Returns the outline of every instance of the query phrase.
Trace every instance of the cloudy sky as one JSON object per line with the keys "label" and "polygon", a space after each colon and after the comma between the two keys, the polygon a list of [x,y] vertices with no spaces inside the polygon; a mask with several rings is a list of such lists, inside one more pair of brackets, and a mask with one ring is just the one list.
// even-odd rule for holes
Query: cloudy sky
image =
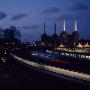
{"label": "cloudy sky", "polygon": [[57,25],[57,34],[59,35],[60,33],[63,29],[63,18],[66,17],[67,19],[67,31],[70,35],[74,30],[74,20],[76,17],[78,25],[78,30],[80,34],[80,38],[89,39],[90,39],[90,0],[0,0],[0,28],[7,28],[11,25],[15,25],[21,32],[22,36],[22,41],[29,41],[34,42],[36,40],[40,40],[40,36],[43,32],[43,22],[47,23],[46,24],[46,30],[48,35],[49,35],[53,34],[54,30],[54,23],[58,24]]}

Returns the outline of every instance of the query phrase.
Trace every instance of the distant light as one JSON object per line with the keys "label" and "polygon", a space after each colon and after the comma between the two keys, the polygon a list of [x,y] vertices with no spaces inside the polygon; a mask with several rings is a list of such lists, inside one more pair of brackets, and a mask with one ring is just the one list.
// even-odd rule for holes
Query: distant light
{"label": "distant light", "polygon": [[46,50],[46,52],[49,52],[49,50]]}
{"label": "distant light", "polygon": [[90,46],[87,42],[84,46],[84,47],[89,48]]}
{"label": "distant light", "polygon": [[49,52],[52,53],[52,51]]}
{"label": "distant light", "polygon": [[83,48],[83,46],[80,42],[79,45],[76,47],[80,48]]}
{"label": "distant light", "polygon": [[6,51],[5,50],[5,52],[6,52]]}
{"label": "distant light", "polygon": [[44,45],[43,41],[41,44]]}
{"label": "distant light", "polygon": [[32,46],[33,46],[33,44],[29,45]]}
{"label": "distant light", "polygon": [[14,42],[11,44],[16,44]]}
{"label": "distant light", "polygon": [[37,56],[39,54],[32,54],[33,56]]}
{"label": "distant light", "polygon": [[33,46],[38,46],[36,44]]}
{"label": "distant light", "polygon": [[2,61],[5,63],[6,62],[4,58],[5,57],[2,57]]}
{"label": "distant light", "polygon": [[6,52],[3,54],[8,54]]}

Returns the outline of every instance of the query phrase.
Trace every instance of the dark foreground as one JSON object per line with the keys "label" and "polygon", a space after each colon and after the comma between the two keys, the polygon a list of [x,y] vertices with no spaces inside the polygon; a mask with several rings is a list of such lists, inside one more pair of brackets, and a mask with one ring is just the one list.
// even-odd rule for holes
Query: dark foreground
{"label": "dark foreground", "polygon": [[32,69],[27,67],[20,64],[18,64],[12,61],[10,61],[2,65],[0,65],[0,90],[20,90],[37,89],[37,90],[42,89],[50,89],[61,90],[59,89],[63,90],[68,89],[66,90],[70,89],[68,90],[77,89],[84,89],[86,90],[90,88],[90,86],[88,85],[84,85],[79,83],[75,83],[70,81],[62,80],[64,79],[57,78],[53,76],[51,76],[47,74],[37,71],[36,71]]}

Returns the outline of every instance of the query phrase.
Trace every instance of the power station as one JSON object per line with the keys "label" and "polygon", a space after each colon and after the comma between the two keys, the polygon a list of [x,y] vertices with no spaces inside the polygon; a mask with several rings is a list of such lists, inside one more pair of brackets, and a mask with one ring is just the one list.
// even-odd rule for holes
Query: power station
{"label": "power station", "polygon": [[78,21],[74,20],[74,32],[70,35],[67,33],[66,28],[66,19],[64,19],[63,27],[63,31],[59,34],[61,35],[58,35],[56,34],[57,26],[58,25],[54,24],[54,31],[53,35],[49,36],[48,34],[47,36],[46,29],[46,25],[44,22],[43,26],[44,24],[44,30],[43,28],[44,32],[41,36],[41,41],[36,41],[35,44],[37,45],[50,46],[57,46],[61,44],[65,45],[67,47],[73,47],[77,45],[78,45],[79,39],[79,34],[77,26],[77,22]]}

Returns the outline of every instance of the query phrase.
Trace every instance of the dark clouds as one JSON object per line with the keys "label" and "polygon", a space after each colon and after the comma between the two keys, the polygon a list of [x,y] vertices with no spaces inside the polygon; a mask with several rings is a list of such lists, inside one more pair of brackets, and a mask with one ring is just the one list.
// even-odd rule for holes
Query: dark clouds
{"label": "dark clouds", "polygon": [[60,12],[60,8],[54,7],[49,7],[43,11],[43,14],[55,14]]}
{"label": "dark clouds", "polygon": [[82,11],[89,10],[89,6],[84,4],[85,3],[82,3],[78,2],[80,3],[75,3],[70,6],[69,9],[75,11]]}
{"label": "dark clouds", "polygon": [[26,30],[33,29],[38,29],[42,28],[38,25],[33,25],[31,26],[25,26],[19,27],[17,28],[24,29],[28,29]]}
{"label": "dark clouds", "polygon": [[13,16],[12,16],[11,20],[17,20],[22,19],[28,16],[28,14],[26,13],[19,13],[17,14]]}
{"label": "dark clouds", "polygon": [[7,14],[4,12],[0,12],[0,20],[1,20],[7,17]]}
{"label": "dark clouds", "polygon": [[44,20],[47,21],[53,21],[58,15],[59,13],[60,15],[60,10],[61,12],[60,8],[56,7],[49,7],[45,9],[42,13],[44,16]]}

